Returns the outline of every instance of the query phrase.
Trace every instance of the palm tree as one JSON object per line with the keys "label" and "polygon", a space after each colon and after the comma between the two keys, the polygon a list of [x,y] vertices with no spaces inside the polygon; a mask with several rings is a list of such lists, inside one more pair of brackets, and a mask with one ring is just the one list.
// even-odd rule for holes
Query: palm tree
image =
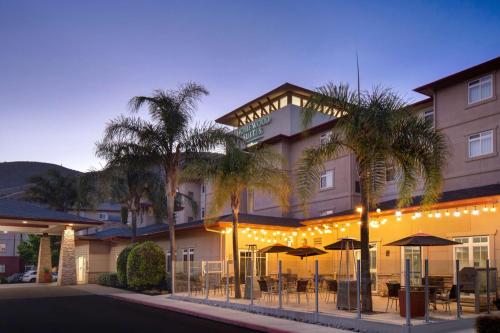
{"label": "palm tree", "polygon": [[340,154],[348,152],[354,155],[359,179],[362,212],[360,229],[361,243],[361,278],[362,312],[372,312],[371,285],[369,266],[369,209],[375,207],[386,185],[386,169],[390,166],[396,167],[399,194],[398,207],[403,207],[411,203],[413,194],[422,179],[423,183],[423,196],[422,203],[424,207],[436,201],[441,194],[442,182],[442,171],[445,166],[448,152],[444,134],[433,128],[432,124],[421,117],[396,94],[388,89],[375,88],[372,92],[357,93],[349,89],[348,85],[335,85],[330,83],[317,90],[301,113],[304,127],[310,125],[312,118],[317,111],[330,110],[336,119],[331,126],[332,134],[328,142],[305,150],[299,162],[297,174],[297,183],[298,191],[305,208],[307,199],[313,194],[320,178],[324,162],[337,158]]}
{"label": "palm tree", "polygon": [[95,203],[94,196],[96,192],[93,173],[74,175],[64,175],[56,169],[49,169],[45,175],[34,176],[29,178],[31,185],[26,192],[25,199],[48,205],[51,208],[60,211],[67,211],[72,209],[76,210],[79,216],[81,209],[92,207]]}
{"label": "palm tree", "polygon": [[166,207],[169,230],[172,289],[175,293],[175,277],[176,245],[174,211],[179,181],[180,166],[191,154],[202,151],[210,151],[226,138],[228,131],[224,128],[211,124],[206,123],[199,126],[191,127],[197,104],[201,97],[209,93],[203,86],[193,83],[188,83],[175,90],[155,90],[151,96],[137,96],[132,98],[129,103],[132,112],[137,112],[146,105],[151,120],[144,120],[138,117],[120,117],[108,123],[103,143],[118,137],[132,148],[143,152],[151,164],[160,166],[163,176],[163,189],[166,196]]}
{"label": "palm tree", "polygon": [[140,208],[142,198],[155,198],[163,193],[157,191],[158,189],[157,185],[160,181],[158,175],[150,170],[147,157],[139,151],[135,151],[128,143],[120,141],[120,138],[109,139],[105,142],[101,142],[97,144],[96,153],[98,157],[104,158],[107,162],[106,168],[101,175],[106,188],[107,188],[111,198],[126,206],[128,211],[131,213],[132,242],[135,243],[137,232],[137,218]]}
{"label": "palm tree", "polygon": [[284,210],[288,210],[289,196],[291,189],[287,172],[282,168],[283,160],[281,156],[273,150],[267,147],[251,148],[245,151],[238,147],[238,143],[229,140],[226,145],[225,155],[212,155],[203,161],[198,160],[188,165],[184,170],[183,176],[189,178],[204,179],[213,183],[213,197],[209,207],[209,214],[216,217],[229,201],[231,207],[232,219],[233,260],[235,281],[235,298],[241,298],[241,293],[239,277],[238,228],[241,196],[244,190],[259,190],[269,194],[276,198],[279,204]]}

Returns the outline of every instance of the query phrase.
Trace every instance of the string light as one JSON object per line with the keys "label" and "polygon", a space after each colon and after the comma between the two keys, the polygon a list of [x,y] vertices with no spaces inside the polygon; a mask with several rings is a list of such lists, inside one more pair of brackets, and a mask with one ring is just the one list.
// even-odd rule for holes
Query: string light
{"label": "string light", "polygon": [[491,208],[490,207],[490,212],[496,212],[496,208],[494,204],[493,204]]}
{"label": "string light", "polygon": [[399,223],[401,221],[401,217],[397,217],[396,219]]}
{"label": "string light", "polygon": [[363,209],[361,206],[359,206],[356,208],[356,212],[361,213],[362,213]]}
{"label": "string light", "polygon": [[446,209],[445,216],[450,216],[450,212],[447,210]]}
{"label": "string light", "polygon": [[479,215],[479,209],[478,211],[475,205],[474,208],[475,209],[473,209],[471,214],[476,216]]}
{"label": "string light", "polygon": [[421,218],[422,214],[420,211],[417,211],[414,216],[417,218]]}
{"label": "string light", "polygon": [[469,212],[468,208],[466,206],[463,210],[464,215],[465,214],[468,214]]}
{"label": "string light", "polygon": [[397,217],[403,216],[402,215],[401,211],[397,210],[395,214]]}
{"label": "string light", "polygon": [[457,208],[453,214],[455,217],[460,217],[461,214],[460,213],[458,210]]}
{"label": "string light", "polygon": [[433,218],[433,214],[431,213],[429,213],[428,216],[429,218]]}
{"label": "string light", "polygon": [[379,209],[378,207],[376,210],[377,213],[380,213],[381,211],[380,207]]}
{"label": "string light", "polygon": [[438,218],[442,217],[441,216],[441,214],[439,211],[435,213],[435,217]]}

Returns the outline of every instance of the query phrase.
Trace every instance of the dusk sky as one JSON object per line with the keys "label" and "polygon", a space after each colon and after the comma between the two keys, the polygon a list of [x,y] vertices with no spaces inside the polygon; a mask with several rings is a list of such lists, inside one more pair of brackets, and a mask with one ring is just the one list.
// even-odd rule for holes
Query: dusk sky
{"label": "dusk sky", "polygon": [[0,162],[24,160],[50,162],[83,171],[93,168],[100,168],[102,163],[94,155],[95,142],[101,138],[106,122],[122,113],[128,113],[127,102],[132,96],[149,94],[155,89],[170,89],[185,81],[194,81],[205,85],[211,93],[200,104],[197,116],[198,121],[212,120],[287,81],[311,89],[330,81],[356,84],[356,49],[359,54],[362,88],[367,89],[378,83],[393,88],[412,102],[424,97],[411,91],[415,87],[500,55],[500,1],[492,1],[234,1],[0,1]]}

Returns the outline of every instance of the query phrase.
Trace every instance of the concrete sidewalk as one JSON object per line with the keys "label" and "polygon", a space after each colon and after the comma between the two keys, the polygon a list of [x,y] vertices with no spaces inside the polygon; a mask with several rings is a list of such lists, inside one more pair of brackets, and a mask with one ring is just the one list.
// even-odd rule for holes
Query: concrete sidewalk
{"label": "concrete sidewalk", "polygon": [[228,309],[201,304],[187,302],[168,299],[166,295],[152,296],[134,293],[128,291],[95,285],[81,285],[73,287],[74,288],[94,294],[108,296],[116,299],[181,313],[210,320],[221,322],[264,332],[287,333],[341,333],[352,332],[339,329],[304,323],[283,319],[262,315]]}

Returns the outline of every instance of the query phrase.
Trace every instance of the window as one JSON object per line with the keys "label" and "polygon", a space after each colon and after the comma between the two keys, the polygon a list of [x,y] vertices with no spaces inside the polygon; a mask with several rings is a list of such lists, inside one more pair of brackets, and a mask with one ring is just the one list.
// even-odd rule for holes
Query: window
{"label": "window", "polygon": [[332,210],[325,210],[320,212],[320,216],[325,216],[333,214],[335,212]]}
{"label": "window", "polygon": [[0,273],[5,273],[6,269],[6,268],[5,264],[0,264]]}
{"label": "window", "polygon": [[189,216],[188,219],[188,223],[191,222],[195,221],[193,220],[195,219],[191,216]]}
{"label": "window", "polygon": [[205,193],[205,186],[203,183],[201,190],[202,193]]}
{"label": "window", "polygon": [[0,243],[0,253],[5,253],[7,251],[7,247],[5,243]]}
{"label": "window", "polygon": [[321,175],[320,182],[320,189],[324,189],[333,187],[334,185],[334,171],[332,170],[326,170],[328,171],[324,171]]}
{"label": "window", "polygon": [[100,213],[102,212],[98,213],[98,219],[102,221],[108,220],[108,214],[106,213]]}
{"label": "window", "polygon": [[192,262],[194,261],[194,249],[192,248],[188,248],[190,249],[183,249],[183,272],[187,272],[188,268],[188,261],[191,262],[191,263],[190,267],[192,272],[193,267]]}
{"label": "window", "polygon": [[323,133],[320,135],[320,143],[321,145],[325,144],[329,141],[332,136],[332,131],[328,131]]}
{"label": "window", "polygon": [[205,218],[205,208],[201,208],[201,218]]}
{"label": "window", "polygon": [[483,132],[479,133],[469,136],[468,142],[469,158],[471,158],[489,154],[493,153],[493,130]]}
{"label": "window", "polygon": [[320,237],[316,238],[314,238],[313,241],[314,246],[317,247],[321,247],[322,245],[322,238]]}
{"label": "window", "polygon": [[466,267],[482,268],[486,267],[486,261],[489,257],[488,251],[489,245],[488,236],[473,236],[471,237],[464,237],[454,238],[453,240],[462,244],[458,245],[454,245],[454,250],[455,260],[458,260],[460,269]]}
{"label": "window", "polygon": [[390,166],[386,167],[386,182],[391,182],[396,180],[396,170],[394,165],[388,165]]}
{"label": "window", "polygon": [[468,103],[471,104],[493,97],[492,75],[490,74],[468,83]]}
{"label": "window", "polygon": [[431,110],[424,111],[423,116],[426,121],[432,123],[430,124],[434,124],[434,110],[431,109]]}

